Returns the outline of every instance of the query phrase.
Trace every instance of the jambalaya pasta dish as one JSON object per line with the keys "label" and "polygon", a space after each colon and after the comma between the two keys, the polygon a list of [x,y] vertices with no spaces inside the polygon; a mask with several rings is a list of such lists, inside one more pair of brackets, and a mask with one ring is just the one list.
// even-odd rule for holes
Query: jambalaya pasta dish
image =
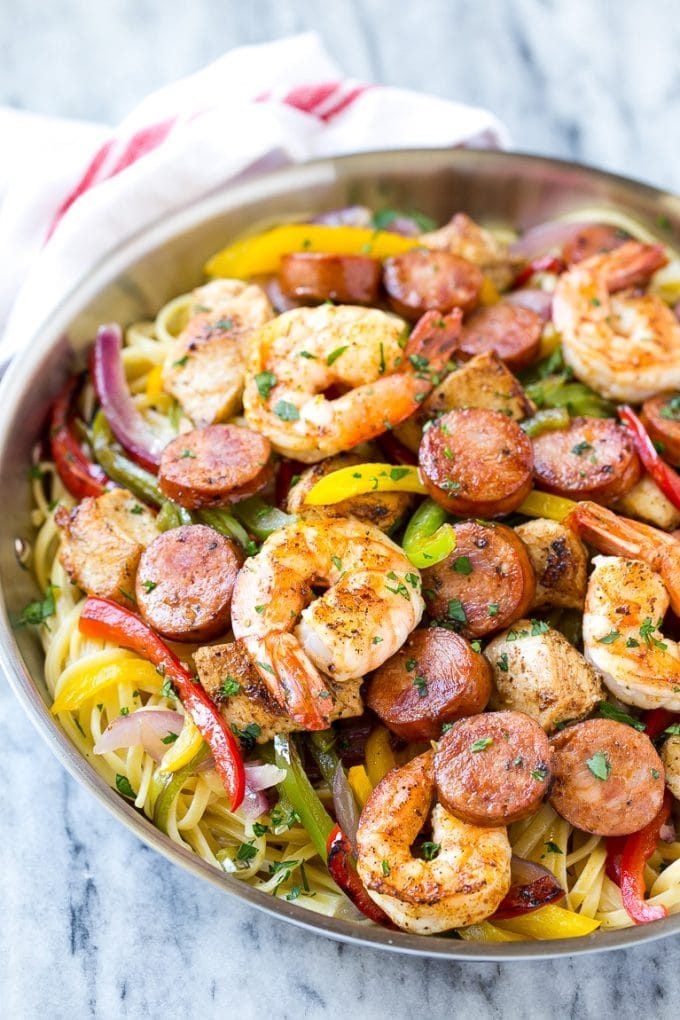
{"label": "jambalaya pasta dish", "polygon": [[20,624],[39,627],[53,714],[91,767],[171,839],[242,882],[315,911],[415,933],[490,943],[568,938],[655,921],[680,910],[680,266],[663,222],[654,236],[622,212],[593,207],[518,234],[481,225],[461,211],[440,228],[420,213],[350,207],[239,238],[207,262],[205,283],[162,306],[154,321],[101,325],[86,371],[71,377],[56,399],[30,471],[36,532],[29,560],[42,596],[24,608]]}

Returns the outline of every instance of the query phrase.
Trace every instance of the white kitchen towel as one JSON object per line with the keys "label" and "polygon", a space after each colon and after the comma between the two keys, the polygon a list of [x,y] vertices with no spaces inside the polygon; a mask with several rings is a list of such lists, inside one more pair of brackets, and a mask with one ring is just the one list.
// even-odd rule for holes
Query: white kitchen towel
{"label": "white kitchen towel", "polygon": [[274,42],[235,49],[204,69],[148,96],[115,130],[92,124],[52,120],[0,108],[0,135],[4,141],[0,158],[0,321],[0,363],[22,349],[61,299],[101,257],[133,234],[158,219],[219,188],[238,175],[261,172],[269,166],[355,152],[394,148],[472,146],[485,148],[504,147],[509,141],[502,123],[485,110],[397,88],[365,84],[343,76],[313,32]]}

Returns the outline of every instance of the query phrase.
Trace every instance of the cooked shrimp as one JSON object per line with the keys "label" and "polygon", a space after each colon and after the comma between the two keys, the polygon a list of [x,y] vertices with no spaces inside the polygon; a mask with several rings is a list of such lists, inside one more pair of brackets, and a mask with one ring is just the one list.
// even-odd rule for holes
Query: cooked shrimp
{"label": "cooked shrimp", "polygon": [[[376,527],[353,519],[330,518],[322,520],[301,519],[271,535],[256,556],[246,561],[238,577],[232,601],[232,624],[235,637],[241,639],[268,689],[294,720],[309,729],[326,728],[333,701],[322,673],[340,682],[361,677],[375,669],[399,649],[420,620],[424,609],[420,576],[400,548]],[[314,598],[314,589],[326,588],[321,597]]]}
{"label": "cooked shrimp", "polygon": [[[410,416],[433,386],[432,373],[442,370],[456,341],[461,312],[444,317],[430,313],[435,328],[426,335],[414,333],[415,345],[405,346],[406,326],[401,318],[372,308],[324,305],[313,308],[294,308],[263,326],[252,343],[244,399],[245,414],[252,428],[267,436],[280,453],[306,463],[314,463],[371,439]],[[408,355],[419,355],[422,363],[427,355],[428,372],[414,371]],[[325,395],[331,387],[342,392],[334,400]]]}
{"label": "cooked shrimp", "polygon": [[680,711],[680,645],[661,634],[660,627],[671,601],[676,612],[680,606],[680,541],[649,526],[618,517],[606,509],[594,504],[581,504],[567,517],[567,522],[587,541],[601,551],[612,555],[594,557],[594,569],[589,580],[583,620],[584,655],[601,674],[609,690],[623,702],[647,709],[662,707],[675,711]]}
{"label": "cooked shrimp", "polygon": [[576,265],[558,279],[553,302],[553,321],[562,338],[565,361],[580,379],[608,398],[637,402],[663,391],[680,388],[680,322],[657,294],[613,293],[646,281],[657,270],[666,264],[667,259],[662,247],[631,241],[608,253],[595,255]]}
{"label": "cooked shrimp", "polygon": [[494,913],[510,887],[511,848],[505,827],[479,827],[459,820],[438,803],[432,809],[432,842],[439,851],[431,861],[413,857],[411,848],[429,814],[435,791],[432,751],[428,751],[402,767],[389,772],[373,791],[362,812],[357,834],[357,870],[370,896],[401,929],[420,934],[430,934],[478,923]]}
{"label": "cooked shrimp", "polygon": [[188,310],[189,320],[184,330],[172,346],[163,367],[163,387],[177,399],[187,415],[200,427],[224,420],[239,411],[245,378],[245,369],[249,343],[254,331],[274,316],[273,310],[265,293],[259,286],[238,280],[219,279],[195,290]]}

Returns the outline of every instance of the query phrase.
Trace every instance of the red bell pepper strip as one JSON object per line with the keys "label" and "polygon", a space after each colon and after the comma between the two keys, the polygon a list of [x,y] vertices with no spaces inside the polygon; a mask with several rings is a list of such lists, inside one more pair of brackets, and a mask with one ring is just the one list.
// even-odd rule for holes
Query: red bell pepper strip
{"label": "red bell pepper strip", "polygon": [[159,671],[175,685],[182,703],[209,746],[214,758],[217,771],[231,799],[231,810],[235,811],[243,801],[245,789],[245,771],[239,747],[231,731],[219,713],[214,703],[161,638],[136,614],[107,599],[96,597],[88,597],[80,617],[79,628],[85,635],[101,640],[114,642],[135,652],[154,664]]}
{"label": "red bell pepper strip", "polygon": [[630,428],[634,444],[638,454],[646,470],[664,494],[675,507],[680,510],[680,475],[662,460],[646,430],[641,420],[628,405],[623,405],[618,408],[618,414],[621,420]]}
{"label": "red bell pepper strip", "polygon": [[653,740],[664,732],[672,724],[680,722],[680,716],[679,714],[663,708],[659,708],[645,712],[643,718],[645,725],[645,731],[651,740]]}
{"label": "red bell pepper strip", "polygon": [[624,906],[631,919],[638,925],[661,919],[668,915],[667,908],[661,904],[651,905],[645,901],[644,868],[647,861],[655,851],[660,837],[660,831],[671,813],[671,794],[666,791],[661,809],[650,823],[638,832],[626,837],[620,864],[620,887]]}
{"label": "red bell pepper strip", "polygon": [[70,378],[52,405],[49,436],[51,452],[59,477],[68,491],[77,499],[102,495],[110,481],[100,466],[89,460],[83,451],[72,429],[72,400],[78,384],[78,378],[74,376]]}
{"label": "red bell pepper strip", "polygon": [[560,274],[566,269],[566,263],[561,257],[545,254],[532,260],[519,271],[513,282],[512,287],[514,289],[520,288],[528,282],[534,274],[541,272]]}
{"label": "red bell pepper strip", "polygon": [[393,924],[384,912],[370,897],[355,868],[351,843],[337,824],[329,835],[327,843],[327,867],[332,878],[359,910],[372,921],[388,928],[394,928]]}

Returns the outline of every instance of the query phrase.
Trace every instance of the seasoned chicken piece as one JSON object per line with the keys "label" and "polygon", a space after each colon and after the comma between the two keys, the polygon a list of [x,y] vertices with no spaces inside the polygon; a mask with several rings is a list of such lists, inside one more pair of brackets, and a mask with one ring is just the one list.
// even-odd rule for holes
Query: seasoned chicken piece
{"label": "seasoned chicken piece", "polygon": [[[253,665],[240,642],[202,647],[195,652],[194,661],[200,682],[211,698],[219,704],[222,716],[234,730],[242,731],[254,723],[260,729],[255,738],[257,743],[265,743],[278,734],[299,731],[303,728],[292,720],[281,706],[272,696]],[[327,679],[333,702],[329,718],[333,720],[361,715],[364,710],[359,691],[361,680],[336,684]],[[224,688],[230,689],[229,680],[236,682],[240,688],[235,694],[227,694]]]}
{"label": "seasoned chicken piece", "polygon": [[442,413],[457,409],[472,407],[498,411],[518,421],[534,413],[534,406],[525,393],[520,383],[494,352],[485,352],[475,356],[445,378],[430,394],[415,414],[394,431],[401,442],[414,452],[418,450],[424,424]]}
{"label": "seasoned chicken piece", "polygon": [[643,475],[639,482],[622,498],[612,507],[615,511],[624,515],[644,522],[667,531],[680,527],[680,511],[671,503],[649,475]]}
{"label": "seasoned chicken piece", "polygon": [[216,280],[194,291],[187,326],[172,347],[163,367],[163,387],[177,399],[185,412],[199,428],[220,421],[237,413],[240,407],[245,377],[245,362],[251,335],[275,315],[267,297],[261,287],[236,280]]}
{"label": "seasoned chicken piece", "polygon": [[539,518],[518,526],[513,530],[527,547],[530,560],[536,576],[536,592],[530,608],[557,607],[564,608],[583,609],[587,583],[587,553],[584,545],[571,529],[555,521]]}
{"label": "seasoned chicken piece", "polygon": [[489,231],[481,227],[465,213],[457,213],[448,224],[434,231],[421,235],[418,240],[428,248],[447,251],[466,259],[479,267],[494,284],[498,290],[504,290],[509,287],[521,262],[509,254],[507,246],[500,241]]}
{"label": "seasoned chicken piece", "polygon": [[518,622],[490,642],[484,652],[493,670],[494,687],[489,707],[500,710],[507,709],[523,712],[533,718],[548,732],[554,730],[559,723],[582,718],[589,713],[604,696],[598,674],[560,632],[550,629],[543,631],[543,625],[526,619]]}
{"label": "seasoned chicken piece", "polygon": [[666,785],[676,799],[680,802],[680,736],[676,735],[672,735],[664,743],[661,750],[661,756],[665,769],[665,777]]}
{"label": "seasoned chicken piece", "polygon": [[62,538],[60,559],[72,582],[88,594],[108,598],[128,607],[134,603],[135,577],[141,553],[159,534],[153,514],[127,490],[118,487],[98,497],[87,497],[70,512],[61,506],[55,516]]}

